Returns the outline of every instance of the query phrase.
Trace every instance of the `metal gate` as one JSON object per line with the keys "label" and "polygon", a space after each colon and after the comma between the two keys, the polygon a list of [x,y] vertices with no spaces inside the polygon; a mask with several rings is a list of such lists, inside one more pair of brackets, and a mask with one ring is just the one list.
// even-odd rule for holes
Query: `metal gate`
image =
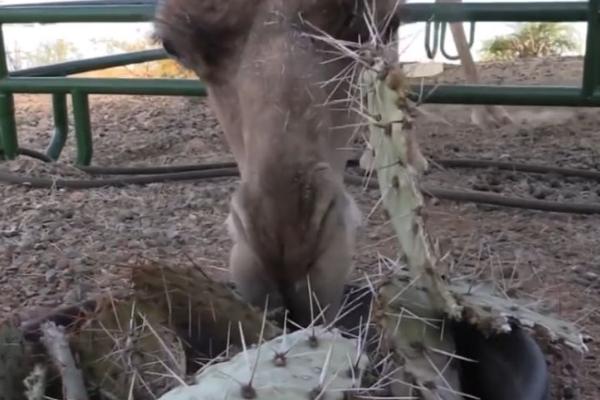
{"label": "metal gate", "polygon": [[[123,79],[101,78],[70,78],[68,75],[112,67],[163,59],[167,55],[160,49],[95,58],[39,67],[8,73],[2,28],[4,24],[25,23],[114,22],[147,22],[153,20],[155,0],[85,1],[6,6],[0,7],[0,146],[5,159],[14,159],[18,153],[18,139],[15,120],[13,93],[52,94],[55,130],[46,152],[51,159],[58,160],[68,135],[67,96],[72,98],[77,156],[76,163],[83,166],[91,164],[93,151],[88,98],[89,94],[117,94],[140,95],[204,96],[207,92],[200,81],[188,79]],[[429,103],[521,105],[542,106],[600,106],[600,0],[583,2],[481,3],[453,4],[408,4],[404,6],[402,22],[455,22],[459,21],[482,22],[587,22],[588,28],[582,86],[468,85],[438,85],[434,87],[420,87],[418,91],[428,93],[422,101]]]}

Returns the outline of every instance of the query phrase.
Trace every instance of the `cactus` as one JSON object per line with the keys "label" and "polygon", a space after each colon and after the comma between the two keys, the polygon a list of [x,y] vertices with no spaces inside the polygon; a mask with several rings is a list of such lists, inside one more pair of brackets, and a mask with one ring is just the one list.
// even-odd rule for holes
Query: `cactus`
{"label": "cactus", "polygon": [[180,382],[185,373],[185,355],[181,339],[162,323],[165,319],[160,310],[154,309],[150,306],[138,303],[134,300],[124,300],[106,299],[104,303],[98,305],[97,312],[89,316],[82,328],[71,337],[71,344],[78,354],[88,388],[100,390],[105,397],[123,399],[130,398],[131,393],[136,398],[150,398],[155,394],[161,394]]}
{"label": "cactus", "polygon": [[411,284],[409,279],[394,277],[387,280],[379,286],[375,306],[374,319],[382,335],[383,354],[390,355],[394,370],[391,377],[391,390],[395,397],[412,398],[455,400],[461,399],[459,373],[460,367],[451,330],[445,328],[445,315],[433,307],[426,288],[415,284]]}
{"label": "cactus", "polygon": [[374,68],[362,70],[360,82],[367,98],[367,114],[370,121],[370,147],[374,153],[372,166],[377,172],[377,177],[382,194],[382,202],[387,210],[407,262],[411,279],[400,288],[392,281],[383,284],[379,287],[377,321],[385,339],[384,343],[391,353],[396,366],[391,387],[394,397],[414,396],[426,399],[459,399],[461,395],[457,365],[453,364],[454,342],[451,333],[443,330],[445,316],[460,317],[460,308],[437,269],[437,260],[425,230],[421,214],[424,202],[417,185],[417,177],[427,169],[427,163],[415,142],[411,132],[412,118],[405,90],[406,80],[399,66],[388,68],[382,59],[374,63]]}
{"label": "cactus", "polygon": [[25,386],[23,381],[27,376],[32,366],[27,352],[25,340],[21,331],[9,324],[5,324],[0,327],[0,400],[14,400],[25,399]]}
{"label": "cactus", "polygon": [[433,307],[455,317],[460,316],[460,309],[440,275],[436,270],[437,261],[432,249],[422,221],[421,212],[424,204],[422,195],[417,186],[417,176],[427,168],[427,164],[411,134],[412,119],[405,90],[406,80],[400,67],[386,68],[385,63],[381,61],[372,68],[362,72],[361,82],[365,87],[367,99],[367,112],[370,119],[370,146],[374,152],[373,168],[377,169],[377,177],[382,193],[383,201],[398,237],[400,246],[407,259],[407,263],[415,280],[424,282]]}
{"label": "cactus", "polygon": [[587,352],[588,350],[582,334],[574,324],[566,321],[560,320],[551,316],[541,314],[520,303],[517,299],[508,299],[503,297],[490,285],[478,285],[474,287],[463,281],[450,281],[449,288],[463,309],[463,319],[475,326],[486,336],[511,331],[510,322],[515,322],[524,327],[539,333],[552,340],[557,341],[579,352]]}
{"label": "cactus", "polygon": [[[240,349],[242,343],[237,330],[238,323],[242,324],[246,342],[254,344],[258,341],[263,321],[263,313],[245,302],[225,284],[211,279],[199,267],[174,267],[152,263],[148,263],[132,269],[132,279],[135,296],[139,303],[150,305],[159,310],[168,318],[162,322],[171,327],[188,343],[190,348],[203,350],[203,356],[214,357],[232,345]],[[281,334],[281,329],[267,321],[263,332],[264,338],[269,339]]]}
{"label": "cactus", "polygon": [[369,121],[370,134],[369,147],[373,153],[361,160],[376,170],[383,203],[396,232],[408,271],[398,273],[379,286],[377,302],[376,319],[384,337],[383,343],[391,353],[396,368],[392,378],[391,390],[395,396],[413,396],[426,399],[461,399],[460,386],[454,339],[448,329],[444,331],[445,320],[466,320],[487,335],[510,331],[509,320],[531,327],[541,328],[554,337],[579,350],[585,350],[582,337],[572,325],[538,314],[488,291],[472,291],[463,284],[450,282],[442,277],[434,250],[429,241],[421,214],[424,203],[416,181],[427,168],[427,163],[421,154],[412,135],[412,107],[407,97],[407,80],[398,64],[374,58],[370,69],[364,69],[360,76],[362,98],[366,97],[366,109],[363,113]]}
{"label": "cactus", "polygon": [[357,340],[344,338],[336,329],[328,330],[322,327],[316,327],[296,331],[290,334],[285,334],[240,353],[229,361],[208,366],[195,377],[195,384],[176,388],[162,396],[159,400],[184,400],[201,399],[205,400],[240,399],[298,400],[316,399],[339,400],[347,398],[347,394],[358,392],[362,374],[368,362],[367,356],[357,347]]}

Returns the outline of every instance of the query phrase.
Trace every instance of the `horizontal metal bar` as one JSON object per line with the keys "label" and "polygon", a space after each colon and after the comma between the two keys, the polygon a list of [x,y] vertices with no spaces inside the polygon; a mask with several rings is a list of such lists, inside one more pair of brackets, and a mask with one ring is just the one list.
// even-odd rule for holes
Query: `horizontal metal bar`
{"label": "horizontal metal bar", "polygon": [[[452,22],[457,21],[510,22],[542,21],[555,22],[574,22],[587,20],[587,2],[548,1],[544,2],[516,3],[483,3],[449,4],[415,3],[402,5],[400,18],[405,22],[415,22],[432,20]],[[117,6],[112,1],[106,4],[96,2],[88,6],[56,5],[49,7],[44,5],[0,7],[0,23],[36,23],[81,22],[141,22],[153,20],[155,5],[150,2],[122,5]]]}
{"label": "horizontal metal bar", "polygon": [[1,8],[8,7],[18,7],[22,8],[33,7],[57,7],[72,6],[83,7],[95,5],[104,6],[122,6],[146,4],[156,4],[158,0],[80,0],[78,1],[57,1],[51,2],[29,3],[24,4],[22,3],[3,4]]}
{"label": "horizontal metal bar", "polygon": [[164,59],[168,57],[166,53],[163,49],[153,49],[142,51],[92,58],[81,60],[65,62],[15,71],[9,73],[9,76],[16,77],[42,77],[65,76],[120,66],[136,64]]}
{"label": "horizontal metal bar", "polygon": [[551,106],[580,107],[600,107],[600,92],[596,91],[590,96],[582,96],[581,87],[571,86],[517,86],[469,85],[441,85],[437,86],[425,86],[413,87],[413,99],[418,97],[417,93],[422,93],[421,98],[424,103],[478,105],[476,104],[493,105]]}
{"label": "horizontal metal bar", "polygon": [[[421,98],[424,103],[453,104],[483,104],[545,106],[579,106],[600,107],[600,92],[596,92],[591,96],[581,96],[581,87],[569,86],[504,86],[482,85],[441,85],[437,86],[413,86],[414,93],[422,93]],[[76,90],[91,94],[112,94],[174,96],[206,96],[206,88],[199,80],[185,79],[123,79],[101,78],[7,78],[0,81],[0,92],[29,93],[66,93]]]}
{"label": "horizontal metal bar", "polygon": [[206,96],[206,90],[204,86],[199,80],[185,79],[125,79],[103,78],[61,78],[55,77],[29,78],[11,77],[0,80],[0,92],[27,93],[68,93],[74,90],[89,94],[108,94],[174,96]]}
{"label": "horizontal metal bar", "polygon": [[483,3],[483,2],[442,4],[432,3],[413,3],[403,5],[400,17],[403,22],[420,22],[431,20],[445,22],[467,21],[488,22],[527,22],[531,21],[542,22],[576,22],[587,21],[588,1],[571,2],[561,1],[548,1],[546,2],[511,3]]}
{"label": "horizontal metal bar", "polygon": [[63,6],[46,7],[41,5],[33,7],[21,7],[17,6],[5,7],[0,7],[0,23],[37,23],[104,22],[148,22],[153,18],[155,6],[144,4],[138,5],[129,5],[116,7],[113,5],[96,5],[83,7]]}

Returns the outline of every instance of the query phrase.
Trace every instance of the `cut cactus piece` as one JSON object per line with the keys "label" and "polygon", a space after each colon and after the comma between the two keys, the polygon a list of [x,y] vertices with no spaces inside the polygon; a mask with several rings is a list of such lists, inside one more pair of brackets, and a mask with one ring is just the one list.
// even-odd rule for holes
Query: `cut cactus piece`
{"label": "cut cactus piece", "polygon": [[417,179],[428,167],[428,163],[421,153],[412,132],[412,119],[405,90],[407,80],[399,66],[387,69],[382,60],[371,70],[364,70],[360,76],[367,99],[367,114],[370,118],[370,146],[374,151],[373,168],[377,170],[377,177],[382,194],[382,201],[388,213],[409,268],[412,282],[406,282],[403,287],[396,285],[384,285],[380,288],[378,302],[381,307],[378,320],[384,337],[384,342],[393,356],[395,371],[391,386],[392,393],[399,398],[413,398],[456,400],[461,399],[458,369],[454,362],[454,342],[450,331],[443,330],[445,316],[459,318],[461,314],[460,308],[437,270],[437,260],[426,232],[420,212],[424,204],[423,198],[418,188]]}
{"label": "cut cactus piece", "polygon": [[176,388],[162,396],[159,400],[190,400],[194,399],[213,400],[259,399],[272,400],[305,400],[314,399],[341,400],[346,398],[347,393],[354,393],[359,389],[363,372],[368,362],[368,358],[357,345],[357,340],[345,338],[336,330],[327,330],[322,327],[315,327],[296,331],[290,334],[280,336],[255,347],[239,353],[229,361],[208,366],[195,377],[195,384]]}
{"label": "cut cactus piece", "polygon": [[412,125],[405,91],[406,81],[400,68],[385,68],[383,62],[379,62],[371,69],[362,71],[361,80],[367,99],[368,114],[371,119],[369,126],[370,130],[370,145],[375,151],[374,167],[377,171],[377,177],[382,194],[384,206],[387,210],[412,275],[420,283],[427,287],[432,307],[454,317],[460,317],[460,308],[449,291],[446,284],[436,269],[437,261],[425,230],[420,212],[424,204],[422,195],[417,185],[417,177],[427,169],[427,163],[409,130]]}
{"label": "cut cactus piece", "polygon": [[[488,337],[497,334],[510,332],[512,323],[548,338],[553,341],[559,342],[579,352],[587,352],[588,348],[580,331],[573,323],[558,319],[550,315],[544,315],[523,304],[522,300],[513,298],[509,299],[503,298],[493,285],[472,285],[463,280],[450,280],[449,289],[463,310],[462,320],[477,327],[481,333]],[[382,284],[382,290],[393,291],[400,293],[407,291],[407,287],[414,287],[414,289],[424,292],[428,290],[422,286],[410,284],[411,276],[407,271],[398,269],[394,273],[394,277]],[[420,314],[426,311],[427,301],[421,299],[416,302],[402,303],[407,308],[416,307]],[[406,296],[402,295],[393,301],[405,301]]]}
{"label": "cut cactus piece", "polygon": [[[217,357],[231,345],[241,350],[241,343],[238,327],[241,322],[246,343],[252,344],[258,342],[264,315],[262,311],[248,304],[224,283],[211,279],[198,267],[169,266],[161,264],[146,263],[131,270],[135,296],[139,303],[153,306],[162,311],[167,318],[163,323],[175,330],[187,344],[187,350],[193,350],[193,358]],[[263,335],[268,340],[282,333],[281,328],[266,320]]]}
{"label": "cut cactus piece", "polygon": [[98,388],[106,395],[113,398],[126,399],[132,394],[136,397],[144,398],[152,394],[161,394],[178,384],[186,372],[185,355],[181,339],[164,324],[166,318],[160,310],[147,305],[138,303],[134,300],[122,301],[107,298],[104,303],[98,304],[97,312],[87,317],[87,321],[77,333],[72,337],[71,342],[80,357],[82,367],[89,387]]}
{"label": "cut cactus piece", "polygon": [[443,313],[433,309],[425,288],[410,284],[408,279],[393,278],[379,287],[377,301],[378,309],[375,313],[376,320],[383,336],[384,349],[391,353],[396,369],[391,380],[391,391],[397,398],[422,398],[428,400],[458,400],[462,399],[459,371],[460,366],[455,348],[454,340],[450,329],[445,329],[445,321]]}
{"label": "cut cactus piece", "polygon": [[459,303],[463,308],[463,319],[476,326],[485,336],[511,331],[510,322],[513,321],[524,327],[540,333],[554,341],[558,341],[580,352],[587,352],[588,348],[584,342],[584,337],[574,324],[538,313],[519,303],[517,299],[506,299],[496,294],[494,289],[488,285],[470,285],[463,281],[450,282],[450,289]]}

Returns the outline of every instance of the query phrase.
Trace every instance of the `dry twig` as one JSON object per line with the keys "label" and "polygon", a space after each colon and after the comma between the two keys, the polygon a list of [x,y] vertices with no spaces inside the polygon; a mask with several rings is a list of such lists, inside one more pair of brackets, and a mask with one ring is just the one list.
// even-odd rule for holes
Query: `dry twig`
{"label": "dry twig", "polygon": [[56,367],[60,372],[62,380],[63,394],[65,400],[88,400],[87,392],[81,370],[77,367],[74,359],[66,336],[62,327],[58,326],[51,321],[42,325],[41,329],[43,333],[42,342],[45,346],[49,355]]}

